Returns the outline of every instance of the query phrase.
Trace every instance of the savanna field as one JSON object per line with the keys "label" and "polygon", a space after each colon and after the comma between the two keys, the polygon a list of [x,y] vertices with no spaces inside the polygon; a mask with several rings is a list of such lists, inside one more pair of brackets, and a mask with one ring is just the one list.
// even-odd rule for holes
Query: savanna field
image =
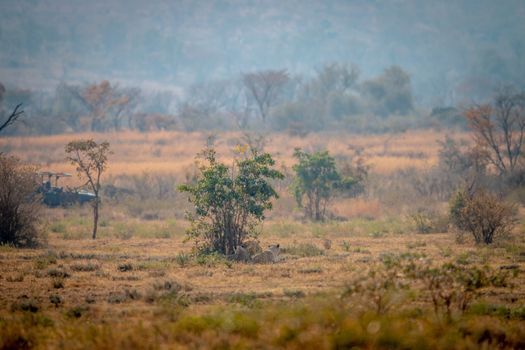
{"label": "savanna field", "polygon": [[[90,205],[44,209],[41,228],[46,234],[45,244],[35,250],[0,246],[0,349],[185,349],[271,349],[275,348],[298,349],[514,349],[525,348],[525,240],[520,192],[510,194],[508,200],[516,204],[517,223],[509,233],[489,246],[476,244],[469,235],[461,235],[447,222],[448,200],[442,182],[429,183],[440,163],[440,142],[448,135],[459,144],[471,141],[471,134],[433,131],[411,131],[395,134],[362,136],[345,133],[314,133],[301,137],[278,133],[260,135],[229,132],[215,133],[162,131],[145,133],[131,132],[1,138],[0,149],[38,166],[40,170],[75,173],[75,168],[65,161],[64,145],[74,139],[90,137],[110,142],[112,153],[102,180],[103,192],[97,240],[91,240],[92,214]],[[177,191],[177,185],[193,180],[198,172],[195,155],[206,146],[213,146],[221,162],[232,163],[238,149],[249,143],[271,154],[285,178],[271,182],[279,195],[265,221],[255,228],[261,246],[280,244],[279,260],[269,264],[240,263],[218,254],[197,255],[193,241],[184,232],[190,227],[184,212],[192,209],[186,194]],[[335,196],[327,208],[327,219],[322,222],[307,221],[290,191],[295,148],[312,152],[327,149],[340,165],[363,162],[369,172],[364,192],[354,196]],[[60,180],[59,186],[76,186],[82,183],[75,177]]]}

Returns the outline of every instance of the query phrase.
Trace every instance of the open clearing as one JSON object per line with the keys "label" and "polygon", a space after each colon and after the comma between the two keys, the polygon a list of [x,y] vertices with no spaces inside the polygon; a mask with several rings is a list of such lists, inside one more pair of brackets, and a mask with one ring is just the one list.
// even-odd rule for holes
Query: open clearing
{"label": "open clearing", "polygon": [[[287,348],[311,347],[330,348],[352,344],[379,347],[385,342],[402,345],[402,334],[389,334],[407,321],[406,313],[416,313],[407,319],[420,324],[415,332],[426,339],[426,346],[447,348],[461,338],[462,344],[470,343],[472,349],[482,343],[495,345],[501,341],[491,338],[499,334],[512,347],[524,344],[525,256],[525,242],[493,248],[478,248],[469,243],[457,245],[452,234],[383,233],[379,234],[345,233],[345,224],[332,224],[312,232],[263,235],[262,244],[279,242],[284,251],[278,263],[265,265],[235,263],[219,258],[194,258],[189,256],[191,245],[180,236],[162,239],[132,239],[67,240],[51,235],[47,249],[32,250],[1,248],[0,288],[4,347],[14,344],[41,347],[76,348],[121,348],[196,347]],[[509,286],[483,288],[472,305],[477,306],[462,317],[456,310],[451,321],[444,321],[441,315],[432,313],[429,301],[423,291],[406,293],[391,300],[392,308],[387,314],[375,314],[363,299],[342,298],[343,291],[358,276],[381,263],[385,256],[411,255],[436,263],[448,261],[468,267],[489,265],[495,271],[507,272]],[[377,323],[387,332],[370,332],[368,328]],[[324,239],[331,239],[332,246],[328,250],[323,247]],[[450,339],[444,341],[435,335],[438,330]],[[457,327],[464,327],[465,333],[457,333]],[[318,313],[323,313],[321,318],[311,317]],[[334,319],[327,325],[326,317]]]}
{"label": "open clearing", "polygon": [[[47,244],[40,249],[17,249],[6,246],[0,247],[0,349],[33,348],[89,349],[226,348],[288,348],[292,349],[367,348],[464,348],[525,348],[525,239],[521,223],[512,235],[490,247],[476,246],[468,237],[459,243],[454,232],[417,234],[410,216],[403,212],[412,208],[410,201],[396,194],[391,205],[373,196],[336,200],[330,208],[337,218],[323,223],[304,222],[285,184],[276,184],[280,195],[267,221],[259,228],[261,246],[278,243],[281,247],[280,261],[274,264],[260,265],[233,262],[220,256],[195,256],[192,241],[185,241],[186,222],[182,213],[189,207],[185,198],[104,200],[98,240],[89,240],[91,223],[89,206],[66,209],[45,209]],[[311,135],[303,139],[277,134],[268,136],[266,150],[275,153],[279,166],[290,167],[293,163],[291,156],[294,146],[320,150],[325,145],[336,158],[353,155],[350,145],[363,147],[373,175],[381,176],[379,182],[398,171],[412,167],[423,172],[437,162],[438,144],[433,140],[443,140],[444,134],[432,132],[413,132],[394,136]],[[173,179],[183,179],[209,134],[148,133],[94,134],[97,139],[111,139],[113,151],[108,173],[112,178],[145,172],[173,175]],[[1,147],[27,160],[40,160],[43,168],[71,172],[72,168],[63,162],[63,144],[79,135],[1,139]],[[231,156],[231,149],[242,142],[242,134],[226,133],[217,136],[216,148],[226,158]],[[446,208],[446,202],[431,203],[438,208]],[[439,279],[442,271],[449,273],[445,279]],[[462,139],[468,135],[458,134],[455,138]]]}

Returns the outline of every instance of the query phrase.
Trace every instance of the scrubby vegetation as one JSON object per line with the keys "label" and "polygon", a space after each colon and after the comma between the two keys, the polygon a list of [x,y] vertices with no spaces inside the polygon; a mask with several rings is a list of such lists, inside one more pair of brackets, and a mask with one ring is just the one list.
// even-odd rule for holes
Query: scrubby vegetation
{"label": "scrubby vegetation", "polygon": [[[48,276],[29,273],[36,282],[12,281],[4,289],[5,310],[0,318],[1,346],[5,348],[106,347],[110,348],[189,347],[293,348],[314,346],[321,349],[354,346],[400,348],[519,348],[525,345],[523,336],[525,315],[519,296],[523,279],[523,270],[507,262],[520,261],[517,253],[495,259],[486,246],[466,254],[461,247],[454,248],[444,258],[440,249],[451,240],[445,235],[433,235],[418,252],[409,252],[402,247],[395,253],[397,236],[378,243],[362,234],[344,238],[353,246],[368,246],[370,258],[364,262],[359,253],[343,255],[345,251],[338,244],[325,254],[298,254],[291,240],[284,241],[291,258],[277,265],[254,268],[249,265],[202,264],[196,261],[183,266],[171,263],[171,257],[161,255],[168,246],[129,247],[123,252],[106,253],[103,244],[84,255],[50,251],[33,257],[61,267]],[[21,295],[13,289],[26,283],[46,284],[64,275],[65,270],[70,271],[59,289],[36,289],[27,295]],[[76,290],[74,286],[87,278],[98,281],[89,288]],[[14,250],[9,253],[8,263],[25,253]],[[64,247],[72,251],[82,249],[81,243],[70,243]],[[97,270],[81,268],[77,266],[89,266],[95,258],[97,262]],[[310,234],[298,234],[296,239],[312,239]],[[2,275],[15,268],[2,266]],[[180,249],[179,242],[170,242],[170,247]],[[318,288],[319,277],[325,281],[325,287]],[[133,269],[124,271],[120,267],[130,264]],[[28,261],[16,268],[23,270]],[[261,279],[268,283],[259,285]]]}
{"label": "scrubby vegetation", "polygon": [[255,226],[265,218],[265,211],[272,209],[272,199],[279,196],[268,181],[275,179],[282,179],[283,175],[272,167],[276,164],[269,153],[260,153],[254,149],[244,148],[239,150],[238,158],[234,160],[234,166],[230,167],[217,161],[215,150],[207,149],[200,155],[208,163],[201,166],[200,175],[195,184],[180,185],[179,189],[190,194],[189,200],[195,207],[195,213],[189,213],[189,219],[192,225],[187,234],[195,240],[199,249],[209,252],[218,252],[224,254],[233,254],[238,246],[242,245],[247,238],[256,236]]}
{"label": "scrubby vegetation", "polygon": [[[49,241],[46,250],[26,250],[0,245],[0,270],[2,301],[0,305],[0,346],[30,348],[83,347],[136,348],[154,347],[325,348],[367,347],[372,348],[523,348],[523,271],[525,244],[520,224],[522,203],[511,202],[519,192],[521,165],[502,177],[481,147],[472,140],[473,133],[411,132],[378,136],[353,136],[349,146],[347,133],[320,133],[290,137],[287,133],[116,133],[112,139],[114,155],[99,192],[104,201],[96,241],[90,240],[92,207],[41,208]],[[30,161],[37,154],[58,170],[69,170],[63,160],[63,145],[71,136],[48,137],[23,139],[34,150],[28,151],[14,138],[0,139],[0,145]],[[279,244],[280,256],[269,264],[235,261],[230,254],[256,235],[261,247]],[[194,148],[207,144],[201,156],[194,160]]]}
{"label": "scrubby vegetation", "polygon": [[67,159],[76,169],[78,176],[82,179],[86,180],[86,184],[93,193],[95,197],[93,203],[93,227],[92,238],[95,239],[97,233],[99,216],[100,196],[101,185],[100,183],[102,174],[107,167],[109,150],[109,142],[103,142],[98,144],[92,139],[86,140],[78,140],[69,142],[65,147],[65,151],[67,155]]}
{"label": "scrubby vegetation", "polygon": [[294,154],[298,161],[298,164],[294,165],[293,169],[296,173],[295,183],[294,181],[292,188],[297,204],[303,208],[303,197],[306,202],[304,205],[306,217],[318,221],[324,219],[326,212],[326,207],[334,192],[340,183],[341,177],[337,171],[334,157],[329,156],[328,151],[309,154],[300,150],[296,150]]}
{"label": "scrubby vegetation", "polygon": [[37,193],[38,183],[36,172],[36,167],[22,164],[20,160],[14,157],[0,153],[0,244],[10,244],[21,247],[34,247],[38,245],[43,237],[41,230],[39,226],[41,220],[39,202],[39,197]]}
{"label": "scrubby vegetation", "polygon": [[462,349],[525,349],[525,70],[524,1],[428,0],[378,1],[218,0],[145,2],[138,0],[85,1],[5,0],[0,1],[0,280],[0,349]]}
{"label": "scrubby vegetation", "polygon": [[494,240],[510,234],[516,223],[515,216],[515,207],[483,189],[478,189],[474,190],[466,190],[458,191],[452,199],[450,205],[450,219],[459,230],[472,234],[476,243],[492,244]]}

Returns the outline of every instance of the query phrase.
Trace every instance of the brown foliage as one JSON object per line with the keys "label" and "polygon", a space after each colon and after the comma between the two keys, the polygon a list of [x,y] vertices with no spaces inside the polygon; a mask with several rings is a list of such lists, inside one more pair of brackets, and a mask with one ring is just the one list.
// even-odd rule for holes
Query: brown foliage
{"label": "brown foliage", "polygon": [[465,112],[465,116],[471,129],[474,133],[474,139],[477,146],[481,149],[486,150],[486,157],[489,163],[496,167],[500,174],[509,174],[513,172],[519,163],[522,154],[522,150],[525,133],[525,96],[508,88],[503,90],[496,96],[492,105],[488,104],[472,107]]}
{"label": "brown foliage", "polygon": [[503,236],[511,231],[516,223],[515,216],[515,207],[502,200],[495,195],[483,189],[478,189],[474,191],[465,190],[457,193],[451,202],[450,209],[450,215],[452,223],[461,231],[471,233],[477,243],[492,244],[495,238]]}
{"label": "brown foliage", "polygon": [[35,192],[38,186],[38,181],[35,168],[31,166],[22,165],[17,158],[0,154],[0,244],[12,244],[16,246],[31,247],[38,245],[39,239],[39,233],[37,227],[39,220],[40,205]]}
{"label": "brown foliage", "polygon": [[115,84],[111,85],[109,81],[104,80],[102,82],[89,85],[78,91],[73,91],[75,95],[85,106],[89,111],[88,122],[92,131],[108,129],[111,125],[117,132],[122,127],[122,123],[126,116],[137,100],[140,93],[139,89],[132,89],[122,88]]}

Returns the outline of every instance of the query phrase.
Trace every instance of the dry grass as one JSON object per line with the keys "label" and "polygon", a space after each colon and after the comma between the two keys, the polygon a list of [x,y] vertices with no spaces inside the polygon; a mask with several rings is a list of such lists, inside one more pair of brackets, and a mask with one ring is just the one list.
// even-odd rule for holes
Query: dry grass
{"label": "dry grass", "polygon": [[373,219],[378,219],[382,216],[382,212],[381,203],[377,200],[373,199],[357,198],[349,198],[347,199],[342,199],[335,201],[330,207],[331,210],[335,215],[346,218],[350,218],[361,217]]}
{"label": "dry grass", "polygon": [[[48,287],[55,276],[47,273],[53,270],[66,271],[70,276],[65,279],[64,304],[73,305],[91,296],[98,305],[104,308],[109,307],[105,301],[111,292],[126,289],[136,289],[145,294],[158,280],[173,280],[192,287],[190,294],[209,294],[215,298],[232,293],[267,293],[274,298],[282,298],[286,289],[302,290],[306,294],[331,291],[343,287],[354,273],[361,270],[385,253],[393,254],[414,251],[436,261],[446,260],[450,257],[466,256],[470,259],[469,263],[488,263],[495,266],[517,263],[522,271],[525,267],[525,262],[499,248],[497,256],[490,248],[482,250],[472,245],[456,245],[452,234],[419,235],[415,234],[385,234],[380,239],[368,234],[350,233],[346,235],[330,233],[327,229],[322,238],[311,232],[273,236],[263,235],[262,246],[278,243],[285,249],[302,244],[312,244],[325,252],[321,255],[303,258],[287,254],[282,254],[282,261],[273,265],[232,264],[223,259],[202,265],[194,261],[182,268],[175,257],[181,253],[191,254],[192,243],[183,243],[183,236],[167,239],[155,239],[133,238],[125,240],[115,239],[101,239],[94,241],[85,239],[63,240],[52,234],[47,250],[6,249],[1,254],[3,263],[0,268],[1,277],[25,275],[22,280],[13,279],[12,283],[2,283],[0,287],[1,298],[0,307],[5,310],[22,294],[29,294],[39,300],[46,300],[51,291]],[[321,271],[317,274],[306,274],[301,271],[317,265]],[[323,240],[330,238],[333,246],[330,250],[323,250]],[[125,263],[133,266],[127,271],[118,268]]]}
{"label": "dry grass", "polygon": [[[410,317],[426,326],[413,329],[410,338],[391,338],[410,342],[426,335],[426,346],[441,341],[427,327],[439,329],[452,337],[457,344],[484,342],[472,335],[459,335],[453,331],[457,327],[485,327],[490,332],[506,332],[508,344],[520,344],[517,337],[523,329],[523,321],[507,320],[494,316],[489,323],[482,317],[456,315],[454,321],[449,325],[433,318],[428,300],[405,296],[410,302],[388,316],[372,313],[356,314],[350,300],[341,300],[340,295],[350,281],[380,261],[384,255],[409,254],[423,256],[435,262],[455,261],[468,266],[490,265],[495,269],[511,267],[518,272],[512,278],[513,288],[486,289],[476,301],[482,307],[505,306],[506,310],[518,310],[525,295],[525,261],[518,252],[511,252],[504,247],[483,249],[470,245],[456,245],[452,234],[415,235],[387,233],[378,238],[369,234],[331,231],[329,224],[322,233],[302,230],[292,235],[264,232],[262,245],[279,242],[287,252],[277,264],[259,265],[232,263],[220,258],[190,258],[191,246],[179,236],[168,239],[132,239],[62,240],[56,233],[50,236],[48,250],[19,250],[3,247],[0,252],[2,263],[0,267],[0,331],[4,339],[27,339],[38,348],[78,348],[93,347],[112,348],[229,347],[236,344],[241,348],[264,347],[300,347],[306,343],[317,348],[332,348],[342,334],[333,329],[335,325],[352,339],[363,323],[365,331],[360,341],[372,347],[378,339],[375,333],[366,333],[366,328],[372,321],[381,324],[380,337],[390,337],[390,327],[412,327],[405,323]],[[284,327],[292,327],[298,334],[282,343]],[[309,246],[316,247],[317,254],[301,254]],[[322,245],[326,238],[332,241],[332,248],[326,251]],[[190,257],[183,265],[181,256]]]}
{"label": "dry grass", "polygon": [[[48,247],[32,250],[0,246],[0,348],[135,349],[152,348],[259,348],[318,349],[341,348],[525,348],[525,240],[520,230],[508,241],[489,247],[479,247],[470,242],[458,244],[453,233],[416,234],[412,223],[403,216],[387,216],[383,203],[371,198],[337,199],[330,208],[335,215],[349,220],[320,223],[304,222],[291,197],[284,187],[278,190],[283,194],[261,228],[261,246],[279,243],[284,252],[277,264],[259,265],[235,263],[219,256],[196,256],[191,242],[186,242],[183,230],[189,224],[181,219],[143,219],[122,205],[108,203],[103,207],[98,240],[88,240],[91,223],[89,207],[47,210]],[[63,161],[63,146],[73,138],[93,136],[97,139],[110,139],[114,153],[108,175],[139,174],[145,171],[183,176],[193,165],[195,152],[202,148],[208,135],[203,133],[160,132],[150,133],[123,132],[118,134],[92,134],[0,139],[0,148],[33,163],[38,162],[52,170],[73,172]],[[267,150],[276,156],[279,166],[290,168],[294,161],[292,156],[295,146],[311,150],[326,148],[336,157],[352,156],[352,147],[363,147],[374,172],[385,174],[408,167],[425,168],[436,162],[438,146],[435,141],[443,139],[444,134],[424,131],[390,136],[358,136],[338,134],[313,134],[301,139],[280,133],[268,136]],[[375,268],[381,266],[380,275],[389,271],[384,262],[389,256],[408,257],[423,267],[451,262],[455,266],[491,270],[504,275],[508,283],[481,289],[465,312],[455,311],[448,317],[434,311],[431,300],[421,281],[408,281],[404,271],[396,270],[395,281],[407,282],[407,286],[383,291],[384,283],[378,276],[371,288],[350,297],[341,297],[346,291]],[[240,133],[217,134],[216,148],[224,160],[232,157],[231,149],[243,140]],[[380,312],[367,306],[379,296],[392,303],[388,312]],[[168,202],[170,208],[180,204]]]}
{"label": "dry grass", "polygon": [[[109,140],[114,153],[112,157],[108,175],[129,174],[140,174],[144,172],[183,174],[193,165],[195,153],[203,148],[210,133],[188,133],[173,131],[164,131],[144,133],[128,131],[117,133],[95,134],[88,133],[84,134],[1,138],[0,143],[0,150],[6,150],[29,162],[40,164],[43,168],[64,171],[73,172],[75,168],[64,162],[64,145],[72,139],[92,137],[98,140]],[[403,134],[367,136],[330,133],[311,134],[303,138],[293,137],[286,134],[272,134],[267,136],[266,150],[274,155],[279,165],[291,166],[295,162],[293,158],[293,150],[297,147],[309,150],[327,149],[336,157],[352,156],[355,147],[364,149],[366,157],[375,172],[386,174],[409,166],[419,169],[428,168],[437,162],[438,141],[444,138],[445,133],[429,131],[410,131]],[[231,158],[234,146],[244,142],[242,133],[230,132],[215,134],[215,145],[219,155],[225,159]],[[469,135],[459,133],[455,138],[464,139]]]}

